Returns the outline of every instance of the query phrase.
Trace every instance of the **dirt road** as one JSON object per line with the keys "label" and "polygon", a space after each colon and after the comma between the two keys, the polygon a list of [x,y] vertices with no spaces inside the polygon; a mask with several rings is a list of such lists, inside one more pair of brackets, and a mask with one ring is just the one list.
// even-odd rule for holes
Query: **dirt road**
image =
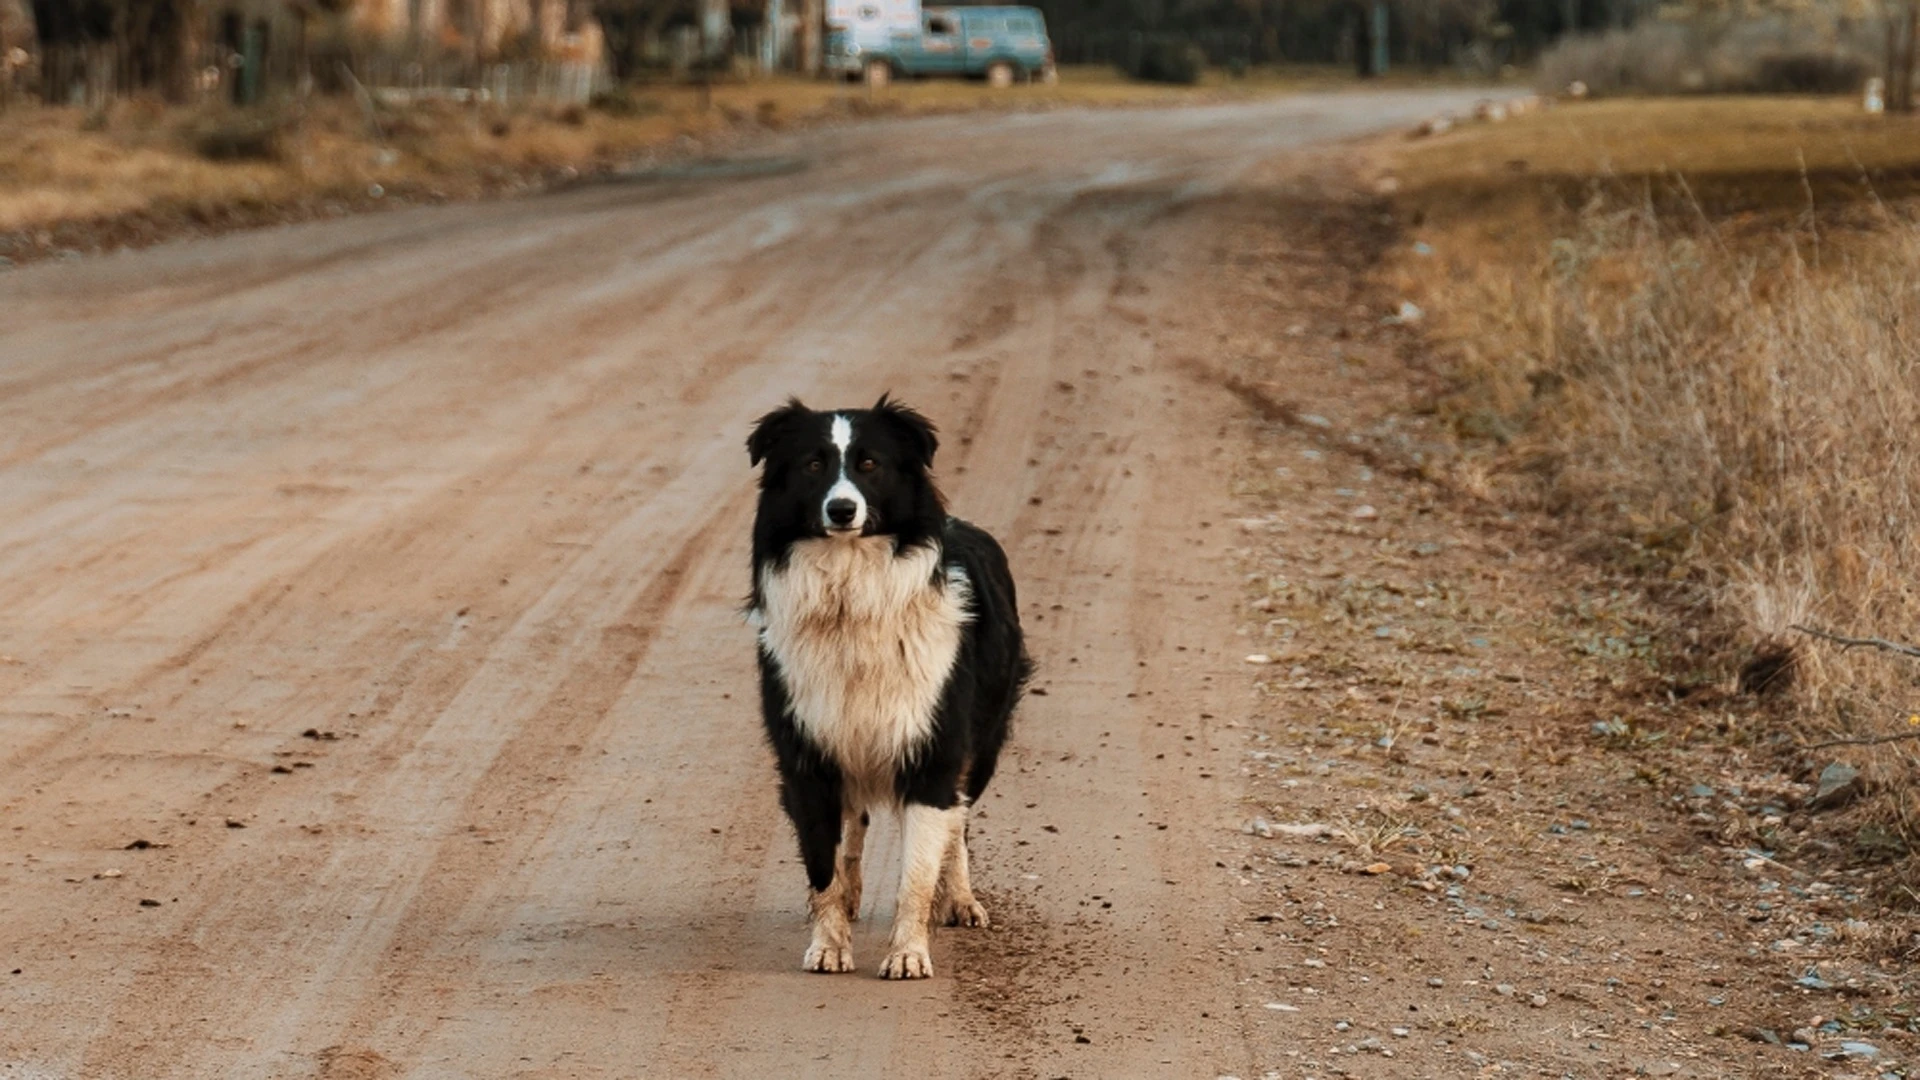
{"label": "dirt road", "polygon": [[[1217,766],[1220,728],[1245,707],[1225,535],[1238,403],[1188,372],[1161,319],[1192,304],[1193,209],[1289,148],[1410,121],[1465,98],[1401,93],[1178,110],[1074,112],[873,124],[769,140],[761,166],[651,178],[522,201],[396,213],[21,270],[0,277],[0,1046],[6,1077],[973,1076],[1205,1076],[1256,1070],[1243,971],[1219,957],[1233,910],[1209,849],[1239,817],[1240,775]],[[921,406],[943,425],[942,480],[957,509],[1009,541],[1042,675],[978,825],[977,870],[996,928],[936,935],[937,980],[911,985],[800,975],[804,885],[754,718],[750,633],[740,620],[751,476],[741,442],[749,420],[790,392],[818,405],[866,403],[885,389]],[[855,937],[862,964],[877,963],[886,889]]]}

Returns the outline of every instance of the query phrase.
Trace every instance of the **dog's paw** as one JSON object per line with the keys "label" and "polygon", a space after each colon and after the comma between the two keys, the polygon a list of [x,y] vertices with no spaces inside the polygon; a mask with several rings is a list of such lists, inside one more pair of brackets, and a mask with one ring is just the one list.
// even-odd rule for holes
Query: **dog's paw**
{"label": "dog's paw", "polygon": [[905,980],[929,978],[934,974],[930,957],[925,949],[902,949],[889,955],[879,969],[879,976],[884,979]]}
{"label": "dog's paw", "polygon": [[856,969],[851,947],[828,945],[813,945],[807,950],[803,959],[803,970],[816,973],[846,973]]}
{"label": "dog's paw", "polygon": [[976,899],[968,898],[964,900],[944,900],[937,920],[945,925],[955,927],[984,928],[990,925],[988,914],[984,908]]}

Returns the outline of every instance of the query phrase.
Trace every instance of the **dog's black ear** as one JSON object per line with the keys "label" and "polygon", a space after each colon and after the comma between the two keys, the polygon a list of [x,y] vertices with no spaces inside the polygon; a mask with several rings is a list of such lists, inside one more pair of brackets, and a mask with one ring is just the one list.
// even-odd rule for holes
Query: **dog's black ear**
{"label": "dog's black ear", "polygon": [[915,409],[891,400],[889,395],[883,394],[872,410],[875,417],[892,427],[903,440],[923,468],[930,467],[938,445],[937,430],[929,420]]}
{"label": "dog's black ear", "polygon": [[811,416],[813,412],[796,398],[790,398],[784,406],[766,414],[757,421],[747,440],[751,464],[758,465],[767,457],[773,445],[796,424]]}

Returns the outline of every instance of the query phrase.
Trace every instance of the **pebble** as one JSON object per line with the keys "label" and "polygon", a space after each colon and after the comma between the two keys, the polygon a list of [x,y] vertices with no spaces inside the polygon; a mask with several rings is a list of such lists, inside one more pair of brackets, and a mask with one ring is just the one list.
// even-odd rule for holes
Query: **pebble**
{"label": "pebble", "polygon": [[1405,1038],[1410,1036],[1411,1032],[1409,1028],[1397,1026],[1390,1029],[1390,1033],[1394,1036],[1400,1038]]}
{"label": "pebble", "polygon": [[1495,992],[1502,996],[1513,996],[1515,992],[1514,987],[1510,984],[1502,983],[1496,985]]}
{"label": "pebble", "polygon": [[1337,1021],[1334,1027],[1334,1031],[1343,1033],[1351,1030],[1351,1023],[1345,1020]]}
{"label": "pebble", "polygon": [[1540,1008],[1546,1006],[1548,999],[1546,995],[1541,993],[1534,993],[1529,1000],[1529,1004],[1535,1008]]}

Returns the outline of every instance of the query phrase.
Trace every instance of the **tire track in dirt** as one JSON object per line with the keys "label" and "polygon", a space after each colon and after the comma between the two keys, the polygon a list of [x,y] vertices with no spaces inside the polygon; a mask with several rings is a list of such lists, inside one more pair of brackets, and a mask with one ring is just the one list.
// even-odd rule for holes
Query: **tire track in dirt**
{"label": "tire track in dirt", "polygon": [[[616,536],[581,558],[520,619],[453,699],[392,767],[388,782],[370,788],[357,800],[356,813],[394,835],[426,838],[451,833],[470,792],[483,782],[521,730],[538,719],[561,686],[608,663],[600,655],[612,644],[617,657],[631,651],[594,624],[665,606],[711,524],[711,513],[696,520],[662,563],[645,556],[618,570],[608,560],[633,548]],[[409,844],[380,850],[338,851],[315,876],[323,897],[306,921],[331,910],[358,924],[351,931],[322,938],[283,926],[273,936],[309,960],[308,975],[293,987],[272,988],[273,980],[208,982],[195,964],[184,974],[149,973],[140,980],[141,994],[167,1000],[226,1001],[229,1016],[251,1009],[266,1009],[244,1028],[284,1037],[315,1024],[330,982],[365,979],[364,965],[385,949],[426,883],[420,874],[401,869],[419,855]],[[97,1047],[86,1069],[139,1062],[154,1076],[189,1068],[182,1056],[197,1044],[196,1034],[173,1027],[151,1032],[122,1020]],[[182,920],[195,952],[204,949],[210,926],[228,934],[237,923],[225,896]],[[343,885],[350,881],[394,883],[384,898],[357,901]],[[655,497],[674,505],[689,505],[686,494],[707,477],[682,478]],[[639,507],[614,529],[631,535],[651,530],[652,518]],[[574,629],[564,636],[549,629],[557,621]],[[611,586],[614,599],[592,595]],[[640,550],[660,551],[655,542]]]}
{"label": "tire track in dirt", "polygon": [[[553,688],[553,694],[511,737],[453,819],[466,821],[468,834],[510,830],[506,836],[456,835],[438,847],[423,875],[426,883],[397,922],[381,955],[382,974],[367,979],[385,1001],[406,996],[409,972],[443,946],[453,925],[473,922],[472,912],[488,912],[499,895],[498,882],[547,838],[550,823],[589,746],[601,742],[619,699],[631,691],[631,684],[703,562],[711,560],[720,535],[745,519],[748,503],[737,498],[680,548],[615,623],[602,627],[600,645]],[[317,1027],[309,1010],[285,1010],[281,1033],[290,1044]],[[366,1003],[341,1025],[349,1036],[370,1026],[379,1011]],[[432,978],[443,984],[460,982],[475,959],[468,953],[464,964],[438,968]]]}

